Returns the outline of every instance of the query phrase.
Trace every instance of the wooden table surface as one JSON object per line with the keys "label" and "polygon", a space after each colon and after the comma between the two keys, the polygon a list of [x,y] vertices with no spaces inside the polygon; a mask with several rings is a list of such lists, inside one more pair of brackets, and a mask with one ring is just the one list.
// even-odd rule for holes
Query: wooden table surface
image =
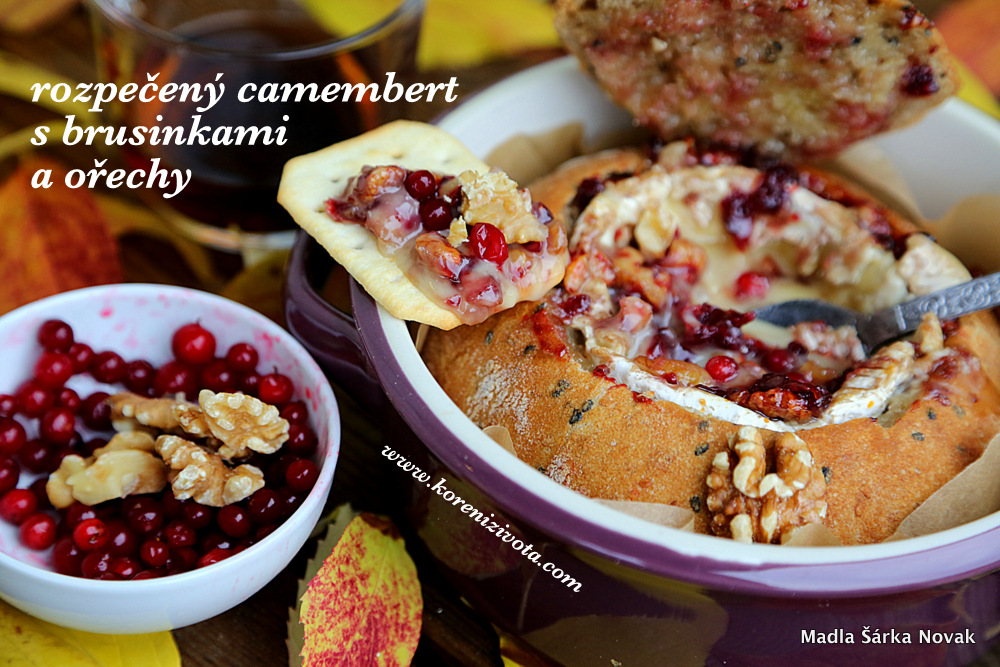
{"label": "wooden table surface", "polygon": [[[310,542],[281,574],[256,595],[234,609],[212,619],[174,632],[185,667],[280,665],[288,663],[285,642],[288,608],[295,604],[295,587],[313,550]],[[424,596],[423,632],[414,665],[484,667],[501,665],[498,637],[487,621],[463,604],[455,592],[439,576],[417,542],[409,540],[409,548],[418,565]],[[378,454],[380,433],[346,395],[340,394],[345,429],[341,456],[329,505],[330,509],[348,501],[358,508],[392,515],[397,505],[387,466]],[[77,8],[45,30],[28,36],[0,35],[0,49],[17,55],[78,81],[95,81],[89,24],[84,10]],[[127,281],[163,282],[206,288],[169,247],[145,237],[121,238],[121,256]],[[464,96],[515,71],[560,54],[556,51],[530,54],[465,70],[422,74],[421,80],[430,81],[459,76],[459,93]],[[46,118],[35,106],[0,97],[0,136]],[[93,163],[90,151],[55,148],[56,155],[68,163],[85,168]],[[412,109],[410,116],[422,120],[430,119],[443,109],[437,105]],[[1000,653],[996,653],[983,664],[1000,665]],[[10,169],[10,164],[0,165],[0,174]],[[150,263],[149,257],[161,259]]]}

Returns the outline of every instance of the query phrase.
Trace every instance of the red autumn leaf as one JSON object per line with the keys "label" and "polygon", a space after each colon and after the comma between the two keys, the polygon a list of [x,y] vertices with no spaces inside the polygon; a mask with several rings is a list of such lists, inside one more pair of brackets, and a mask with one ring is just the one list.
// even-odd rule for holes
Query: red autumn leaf
{"label": "red autumn leaf", "polygon": [[[91,193],[84,188],[70,189],[64,183],[66,170],[57,162],[31,156],[25,160],[0,188],[0,313],[53,294],[93,285],[120,282],[122,278],[116,243]],[[31,188],[32,175],[39,169],[52,169],[51,188]]]}
{"label": "red autumn leaf", "polygon": [[304,666],[375,665],[409,665],[419,640],[423,602],[415,565],[407,553],[401,536],[390,521],[364,512],[354,518],[310,584],[301,601],[300,620],[304,627],[304,644],[301,654]]}

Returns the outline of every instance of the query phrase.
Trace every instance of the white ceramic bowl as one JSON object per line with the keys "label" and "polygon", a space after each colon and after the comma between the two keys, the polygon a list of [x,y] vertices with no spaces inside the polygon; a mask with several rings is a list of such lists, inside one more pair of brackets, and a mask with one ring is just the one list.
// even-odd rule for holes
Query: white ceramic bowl
{"label": "white ceramic bowl", "polygon": [[[215,334],[220,352],[239,341],[251,342],[260,354],[259,368],[275,367],[295,382],[296,397],[306,402],[318,441],[316,460],[320,465],[319,480],[294,514],[262,541],[218,563],[182,574],[140,581],[91,580],[57,574],[47,563],[49,552],[34,552],[20,545],[16,527],[0,520],[0,598],[31,615],[60,625],[98,633],[123,634],[169,630],[202,621],[230,609],[256,592],[282,570],[305,542],[318,519],[328,495],[339,453],[340,422],[335,399],[324,373],[291,335],[255,311],[217,296],[184,288],[156,285],[127,284],[88,288],[46,298],[0,317],[0,393],[11,393],[31,374],[40,349],[35,339],[40,323],[56,317],[72,325],[76,340],[90,344],[96,350],[114,350],[127,360],[143,358],[157,366],[170,358],[171,333],[182,325],[196,320]],[[103,386],[88,377],[74,377],[66,384],[85,396]],[[33,480],[22,471],[20,487]]]}

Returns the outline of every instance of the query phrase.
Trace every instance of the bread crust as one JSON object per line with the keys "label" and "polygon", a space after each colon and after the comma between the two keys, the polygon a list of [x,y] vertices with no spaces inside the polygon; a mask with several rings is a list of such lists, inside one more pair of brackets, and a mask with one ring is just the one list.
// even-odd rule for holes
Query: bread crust
{"label": "bread crust", "polygon": [[[430,371],[457,405],[480,427],[495,425],[509,429],[518,457],[555,480],[589,497],[665,503],[694,510],[697,531],[709,532],[706,479],[717,454],[726,451],[738,427],[726,421],[705,416],[666,401],[648,399],[592,371],[577,352],[561,321],[540,304],[522,304],[477,326],[430,332],[422,353]],[[962,318],[958,330],[947,338],[944,345],[980,361],[968,373],[925,381],[919,398],[889,427],[869,417],[798,432],[827,482],[825,525],[845,544],[875,543],[886,539],[915,508],[977,458],[1000,427],[1000,329],[991,313],[980,313]],[[639,151],[624,150],[576,161],[535,185],[531,192],[561,216],[568,210],[579,179],[637,166],[644,157]],[[884,210],[895,233],[910,233],[914,225],[870,200],[859,188],[822,172],[811,171],[811,178],[822,178],[829,187]],[[779,434],[764,431],[764,446],[771,450]]]}

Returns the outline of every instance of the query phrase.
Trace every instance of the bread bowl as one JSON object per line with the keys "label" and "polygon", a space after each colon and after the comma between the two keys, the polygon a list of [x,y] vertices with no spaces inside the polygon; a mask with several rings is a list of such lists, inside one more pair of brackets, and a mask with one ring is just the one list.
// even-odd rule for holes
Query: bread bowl
{"label": "bread bowl", "polygon": [[[820,522],[844,545],[880,542],[891,536],[909,513],[978,457],[1000,427],[1000,332],[992,315],[983,312],[944,325],[928,320],[911,340],[892,343],[865,359],[848,333],[819,325],[799,325],[791,336],[766,329],[741,338],[742,319],[732,313],[791,298],[817,296],[869,310],[969,279],[960,263],[906,220],[844,180],[818,169],[771,165],[762,171],[739,165],[747,156],[734,151],[703,150],[683,141],[650,154],[638,149],[613,150],[573,160],[531,187],[534,198],[545,203],[570,230],[572,258],[563,284],[537,305],[522,305],[476,326],[429,334],[422,353],[429,369],[455,403],[479,426],[505,426],[522,461],[588,497],[664,503],[692,509],[697,531],[761,542],[787,542],[801,525]],[[770,195],[771,208],[752,214],[749,232],[733,208]]]}

